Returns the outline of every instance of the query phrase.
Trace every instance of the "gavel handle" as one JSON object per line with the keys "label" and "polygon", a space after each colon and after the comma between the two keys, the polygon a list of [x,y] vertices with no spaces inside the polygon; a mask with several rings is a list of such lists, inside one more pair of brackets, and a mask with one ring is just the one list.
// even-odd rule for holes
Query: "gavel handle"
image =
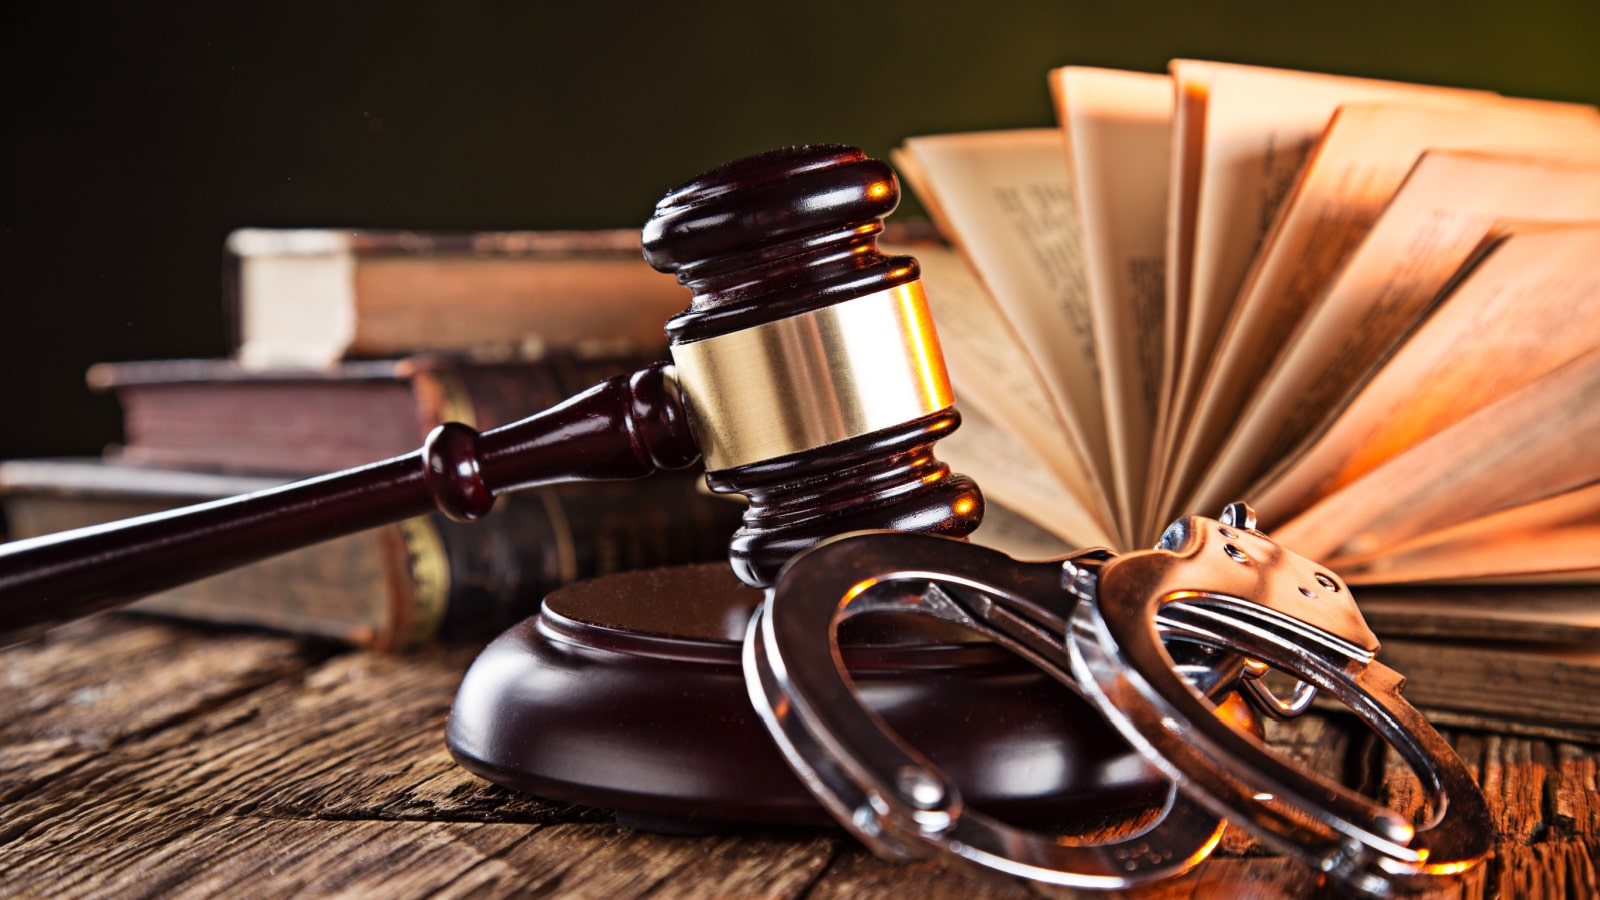
{"label": "gavel handle", "polygon": [[0,647],[62,622],[276,554],[437,509],[460,521],[487,515],[499,493],[563,481],[634,478],[692,463],[698,455],[670,366],[661,364],[604,382],[540,414],[481,433],[455,422],[435,428],[418,452],[254,493],[102,525],[0,545]]}

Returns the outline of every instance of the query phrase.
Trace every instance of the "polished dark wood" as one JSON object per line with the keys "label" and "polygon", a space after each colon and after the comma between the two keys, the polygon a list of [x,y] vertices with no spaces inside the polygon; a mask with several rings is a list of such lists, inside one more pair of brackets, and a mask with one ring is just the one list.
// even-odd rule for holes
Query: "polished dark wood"
{"label": "polished dark wood", "polygon": [[[613,379],[537,416],[480,434],[458,423],[439,426],[417,453],[259,493],[125,522],[0,546],[0,641],[26,636],[38,628],[295,548],[436,509],[463,521],[486,515],[501,492],[566,480],[634,478],[697,459],[685,404],[661,365]],[[852,148],[823,146],[784,149],[726,164],[666,194],[645,229],[646,256],[693,290],[692,306],[666,325],[673,343],[704,339],[891,288],[918,277],[915,260],[879,254],[874,240],[900,195],[889,167]],[[712,489],[748,496],[748,512],[729,549],[735,573],[751,585],[768,585],[788,558],[821,538],[851,530],[883,527],[964,537],[982,520],[982,497],[973,481],[953,474],[932,455],[932,442],[959,424],[950,408],[879,432],[774,459],[707,473]]]}
{"label": "polished dark wood", "polygon": [[437,509],[463,521],[487,514],[497,493],[561,481],[631,478],[690,464],[699,456],[688,430],[680,397],[660,365],[607,381],[535,416],[481,434],[457,423],[435,428],[420,451],[347,471],[229,499],[114,523],[0,545],[0,641],[24,637],[40,628],[285,551]]}
{"label": "polished dark wood", "polygon": [[[790,773],[749,708],[738,663],[738,635],[760,595],[723,569],[645,574],[571,588],[487,649],[459,691],[448,742],[463,764],[498,783],[646,817],[777,822],[821,820],[821,811]],[[483,433],[453,422],[435,429],[416,453],[264,492],[151,517],[0,547],[0,626],[12,638],[40,626],[304,545],[435,509],[462,521],[488,515],[499,492],[561,480],[629,478],[690,464],[698,455],[689,427],[693,398],[681,398],[664,366],[613,379],[540,415]],[[693,303],[666,327],[675,345],[710,338],[900,286],[919,276],[914,259],[883,257],[874,242],[900,195],[891,170],[851,148],[811,147],[777,151],[722,166],[668,194],[645,229],[646,256],[692,289]],[[956,640],[916,620],[886,625],[846,653],[864,690],[894,723],[970,784],[975,797],[1024,810],[1110,801],[1150,789],[1153,777],[1084,703],[991,646]],[[786,559],[822,538],[854,529],[889,528],[964,537],[980,522],[983,501],[976,485],[935,459],[931,445],[960,423],[952,408],[878,431],[772,459],[706,473],[711,488],[748,497],[747,513],[729,548],[732,574],[753,587],[770,584]],[[1041,777],[1021,779],[989,762],[1028,753]]]}
{"label": "polished dark wood", "polygon": [[959,423],[959,414],[952,408],[882,431],[830,445],[826,454],[797,454],[752,465],[706,472],[706,483],[715,491],[743,494],[749,501],[742,525],[730,542],[729,558],[735,572],[748,584],[770,585],[786,560],[822,539],[852,530],[885,529],[965,538],[981,521],[984,505],[978,486],[969,478],[955,474],[933,454],[934,435],[944,436]]}
{"label": "polished dark wood", "polygon": [[[480,655],[462,680],[446,731],[446,744],[463,767],[493,782],[540,796],[614,810],[622,821],[669,831],[721,823],[825,824],[832,820],[792,773],[751,706],[739,660],[745,625],[764,594],[737,581],[724,564],[701,564],[614,574],[561,588],[546,598],[540,614],[507,631]],[[847,620],[840,628],[841,655],[864,702],[961,786],[965,800],[994,814],[1034,821],[1060,818],[1064,810],[1110,809],[1159,799],[1166,784],[1104,721],[1086,700],[1007,651],[958,626],[922,616],[880,613]]]}
{"label": "polished dark wood", "polygon": [[[691,343],[914,282],[921,274],[913,257],[885,257],[876,246],[884,220],[900,201],[899,183],[889,166],[849,146],[816,145],[775,150],[723,165],[667,193],[644,229],[645,256],[654,266],[675,275],[694,294],[690,309],[668,321],[667,334],[674,344]],[[973,480],[954,474],[933,454],[933,443],[959,426],[959,414],[952,408],[868,435],[753,464],[707,472],[707,483],[715,491],[743,494],[749,501],[745,522],[730,546],[730,561],[742,580],[757,587],[771,584],[784,562],[819,539],[851,530],[878,528],[965,537],[982,521],[982,495]]]}
{"label": "polished dark wood", "polygon": [[668,192],[658,203],[643,232],[645,258],[660,271],[671,272],[694,293],[690,309],[668,321],[666,332],[673,343],[696,341],[806,312],[916,280],[921,274],[914,258],[882,256],[876,244],[886,218],[901,199],[898,181],[889,166],[850,146],[811,145],[774,150],[737,160],[711,170]]}

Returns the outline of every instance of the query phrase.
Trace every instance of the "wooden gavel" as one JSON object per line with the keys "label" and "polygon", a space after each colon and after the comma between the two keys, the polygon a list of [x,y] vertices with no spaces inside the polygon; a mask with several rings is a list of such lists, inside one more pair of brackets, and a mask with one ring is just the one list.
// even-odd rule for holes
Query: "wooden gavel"
{"label": "wooden gavel", "polygon": [[499,493],[565,481],[634,478],[704,460],[710,489],[744,495],[750,504],[730,546],[730,560],[741,581],[765,587],[788,558],[826,536],[857,529],[882,528],[965,536],[981,521],[983,502],[976,485],[934,458],[932,444],[959,424],[915,259],[882,256],[875,241],[900,195],[892,170],[851,147],[825,146],[779,150],[728,163],[666,194],[645,228],[645,256],[657,269],[675,274],[693,293],[691,307],[666,323],[673,360],[606,381],[540,414],[481,433],[455,422],[435,428],[418,452],[281,487],[133,519],[0,545],[0,645],[54,624],[299,547],[439,509],[454,519],[472,520],[489,513]]}

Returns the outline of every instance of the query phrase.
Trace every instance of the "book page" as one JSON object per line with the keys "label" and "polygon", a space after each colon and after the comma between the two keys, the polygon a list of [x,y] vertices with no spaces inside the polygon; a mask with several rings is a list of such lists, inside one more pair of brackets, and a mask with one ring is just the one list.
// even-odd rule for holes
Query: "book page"
{"label": "book page", "polygon": [[908,138],[899,157],[914,160],[911,177],[920,197],[931,192],[942,232],[958,247],[999,306],[1035,367],[1042,373],[1053,402],[1049,408],[1061,420],[1098,485],[1110,485],[1111,477],[1098,361],[1090,319],[1075,196],[1068,172],[1062,134],[1056,129],[1025,130]]}
{"label": "book page", "polygon": [[1139,544],[1146,530],[1136,519],[1143,511],[1163,367],[1164,304],[1167,191],[1174,98],[1169,76],[1069,66],[1052,72],[1051,82],[1059,118],[1065,131],[1067,156],[1078,199],[1091,318],[1101,369],[1108,442],[1122,542],[1126,547]]}
{"label": "book page", "polygon": [[1229,443],[1218,456],[1224,468],[1214,468],[1191,500],[1228,495],[1292,453],[1305,436],[1319,431],[1318,425],[1379,361],[1410,333],[1498,219],[1565,220],[1600,219],[1600,164],[1448,151],[1426,153],[1332,283],[1321,294],[1295,332],[1283,354],[1233,427]]}
{"label": "book page", "polygon": [[[1254,264],[1220,340],[1214,361],[1196,398],[1184,451],[1187,461],[1202,467],[1209,463],[1235,473],[1255,460],[1229,460],[1229,451],[1241,441],[1235,424],[1251,395],[1283,352],[1295,327],[1369,229],[1424,151],[1485,148],[1540,153],[1556,149],[1564,156],[1600,159],[1600,111],[1590,106],[1493,97],[1463,108],[1365,104],[1341,107],[1307,163]],[[1243,477],[1212,475],[1225,492],[1239,489]]]}
{"label": "book page", "polygon": [[[997,485],[994,471],[1027,465],[1030,477],[1045,481],[1042,496],[1049,496],[1048,514],[1035,510],[1034,515],[1046,527],[1081,544],[1105,544],[1112,530],[1110,512],[1101,503],[1102,495],[1057,419],[1047,414],[1052,402],[1039,372],[1018,354],[1019,341],[990,295],[955,251],[935,244],[901,247],[880,241],[880,249],[887,254],[916,256],[964,424],[955,434],[939,443],[937,451],[948,463],[952,437],[958,457],[971,460],[979,471],[967,471],[993,500]],[[1023,459],[1011,458],[1013,444]]]}
{"label": "book page", "polygon": [[1600,222],[1559,225],[1502,224],[1480,260],[1470,267],[1433,311],[1322,429],[1249,495],[1263,516],[1280,519],[1362,476],[1404,448],[1594,349],[1600,330],[1600,226]]}
{"label": "book page", "polygon": [[953,470],[977,480],[988,506],[997,505],[1028,519],[1071,546],[1116,546],[1113,537],[1062,483],[1050,477],[1049,460],[1018,439],[1003,424],[989,418],[984,408],[970,405],[962,408],[962,426],[937,444],[936,452]]}
{"label": "book page", "polygon": [[1278,542],[1311,559],[1328,560],[1353,556],[1376,557],[1386,550],[1460,522],[1552,496],[1600,481],[1600,402],[1600,348],[1435,433],[1303,511],[1285,526],[1269,529]]}
{"label": "book page", "polygon": [[[1215,445],[1222,422],[1200,421],[1193,407],[1201,383],[1219,363],[1214,351],[1249,268],[1308,154],[1340,105],[1359,102],[1403,102],[1420,105],[1478,104],[1492,93],[1247,66],[1177,60],[1170,67],[1182,90],[1195,90],[1192,84],[1203,81],[1205,98],[1199,148],[1183,148],[1200,154],[1192,185],[1194,212],[1192,252],[1167,260],[1180,273],[1173,283],[1189,282],[1189,294],[1175,301],[1188,309],[1179,373],[1175,381],[1163,471],[1163,521],[1171,515],[1174,497],[1191,483],[1198,464],[1208,458],[1203,448]],[[1223,387],[1248,388],[1226,379]]]}
{"label": "book page", "polygon": [[1166,468],[1181,429],[1179,377],[1192,366],[1184,357],[1194,325],[1191,319],[1192,266],[1202,167],[1205,156],[1205,121],[1211,73],[1216,64],[1193,60],[1178,60],[1168,66],[1174,87],[1174,111],[1169,168],[1166,228],[1164,325],[1162,379],[1151,461],[1151,478],[1146,487],[1146,500],[1140,515],[1141,523],[1160,523],[1163,510],[1159,508],[1160,491],[1166,480]]}
{"label": "book page", "polygon": [[974,544],[998,550],[1020,560],[1055,560],[1071,554],[1078,545],[1068,543],[1025,517],[998,503],[990,503],[986,505],[983,522],[968,538]]}
{"label": "book page", "polygon": [[[1453,525],[1377,553],[1324,560],[1351,584],[1394,584],[1555,575],[1572,578],[1600,576],[1600,484],[1590,484],[1566,492]],[[1600,624],[1600,603],[1592,592],[1588,599],[1595,621]]]}
{"label": "book page", "polygon": [[238,257],[237,310],[240,346],[237,354],[244,365],[265,369],[285,365],[330,365],[344,357],[357,331],[357,308],[354,294],[356,258],[348,253],[306,254],[291,256]]}

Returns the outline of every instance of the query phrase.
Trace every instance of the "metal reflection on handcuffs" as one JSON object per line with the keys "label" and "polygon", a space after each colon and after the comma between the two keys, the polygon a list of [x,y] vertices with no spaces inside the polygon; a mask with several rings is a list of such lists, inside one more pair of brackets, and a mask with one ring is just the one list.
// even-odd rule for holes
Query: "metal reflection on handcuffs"
{"label": "metal reflection on handcuffs", "polygon": [[[1485,800],[1465,764],[1399,692],[1405,680],[1374,658],[1378,645],[1341,580],[1324,568],[1279,547],[1257,529],[1249,507],[1236,502],[1217,520],[1191,515],[1171,525],[1155,549],[1119,555],[1096,549],[1053,562],[1018,562],[994,550],[937,537],[884,533],[851,534],[825,543],[792,561],[750,624],[743,651],[747,684],[757,710],[798,776],[839,821],[877,853],[892,858],[950,855],[1018,876],[1074,887],[1118,888],[1181,873],[1208,856],[1229,820],[1361,893],[1380,896],[1407,890],[1429,876],[1466,870],[1488,853],[1490,832]],[[891,732],[855,697],[836,645],[837,625],[847,617],[885,609],[918,613],[960,623],[1009,647],[1088,699],[1172,786],[1153,823],[1102,842],[1017,829],[964,806],[959,787]],[[1219,716],[1215,700],[1238,687],[1269,715],[1284,717],[1303,711],[1318,690],[1344,704],[1396,749],[1416,774],[1430,800],[1431,818],[1420,827],[1354,792],[1297,767]],[[1289,700],[1281,700],[1259,679],[1270,667],[1301,680]]]}

